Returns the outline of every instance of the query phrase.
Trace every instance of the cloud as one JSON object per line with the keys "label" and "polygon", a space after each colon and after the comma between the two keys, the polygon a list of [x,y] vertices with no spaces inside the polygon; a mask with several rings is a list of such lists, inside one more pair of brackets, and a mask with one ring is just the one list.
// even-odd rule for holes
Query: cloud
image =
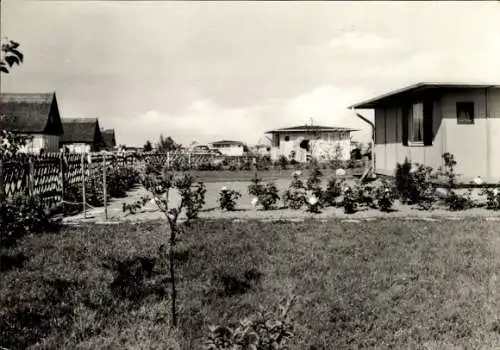
{"label": "cloud", "polygon": [[236,139],[252,145],[262,141],[265,131],[275,128],[307,124],[312,118],[315,125],[350,127],[364,130],[359,135],[362,140],[370,133],[365,124],[354,117],[354,113],[345,109],[348,105],[358,100],[363,91],[359,89],[342,89],[338,87],[328,85],[318,87],[308,92],[287,100],[270,100],[266,104],[235,108],[223,106],[210,99],[203,99],[195,101],[177,113],[167,113],[155,110],[148,111],[133,119],[116,121],[119,126],[117,132],[120,137],[119,143],[142,145],[148,139],[156,141],[161,133],[173,137],[177,142],[188,144],[194,141],[206,143],[220,139]]}
{"label": "cloud", "polygon": [[385,38],[378,35],[374,33],[367,33],[359,31],[352,31],[350,32],[346,32],[340,36],[333,38],[327,45],[327,47],[332,48],[346,48],[355,51],[363,51],[384,50],[396,48],[400,45],[399,41],[395,39],[391,38]]}

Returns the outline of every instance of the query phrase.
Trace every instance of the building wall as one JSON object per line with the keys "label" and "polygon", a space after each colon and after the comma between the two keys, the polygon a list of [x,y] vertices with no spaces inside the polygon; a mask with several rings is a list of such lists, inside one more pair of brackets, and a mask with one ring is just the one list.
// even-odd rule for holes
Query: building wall
{"label": "building wall", "polygon": [[350,132],[335,133],[337,132],[330,132],[314,134],[304,132],[302,133],[295,132],[293,133],[281,133],[273,135],[273,144],[271,150],[271,158],[275,161],[282,155],[288,158],[293,150],[295,153],[295,160],[299,162],[305,162],[307,158],[307,151],[299,147],[299,138],[310,140],[310,145],[311,155],[320,161],[335,159],[337,146],[340,145],[340,160],[349,160],[351,151],[350,136]]}
{"label": "building wall", "polygon": [[28,137],[25,147],[22,147],[21,151],[28,153],[32,153],[39,154],[41,149],[43,149],[45,153],[49,153],[58,152],[59,148],[59,136],[55,135],[35,134],[28,135],[24,135]]}
{"label": "building wall", "polygon": [[75,143],[71,144],[68,144],[64,145],[69,151],[71,153],[88,153],[92,151],[91,145],[90,144],[82,143]]}
{"label": "building wall", "polygon": [[232,156],[242,156],[244,153],[244,147],[241,145],[228,145],[222,144],[220,145],[211,145],[215,148],[220,151],[223,155]]}
{"label": "building wall", "polygon": [[[413,145],[403,146],[402,141],[402,108],[375,109],[375,131],[376,135],[375,154],[377,172],[388,175],[393,175],[397,163],[403,163],[406,157],[412,162],[417,162],[435,168],[443,165],[442,154],[448,151],[454,155],[457,162],[456,173],[462,176],[462,180],[467,181],[478,176],[487,179],[500,179],[500,165],[498,161],[500,154],[500,89],[490,89],[487,94],[484,89],[471,89],[445,93],[433,104],[433,129],[434,137],[432,146]],[[474,124],[457,124],[456,103],[461,101],[474,102],[474,112],[475,120]]]}

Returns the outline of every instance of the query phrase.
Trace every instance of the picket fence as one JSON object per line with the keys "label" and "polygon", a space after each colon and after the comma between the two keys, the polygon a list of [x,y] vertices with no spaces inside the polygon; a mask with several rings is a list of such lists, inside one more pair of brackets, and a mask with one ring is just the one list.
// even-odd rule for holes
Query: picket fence
{"label": "picket fence", "polygon": [[248,157],[223,157],[208,153],[167,152],[163,153],[111,153],[99,153],[79,154],[75,153],[65,154],[61,153],[38,155],[21,154],[9,159],[0,160],[0,201],[18,194],[23,194],[40,198],[48,208],[59,206],[64,201],[64,191],[70,186],[81,186],[83,179],[103,179],[105,169],[127,166],[141,169],[147,164],[162,165],[168,168],[183,169],[195,169],[202,164],[221,158],[228,164],[238,164],[248,161]]}

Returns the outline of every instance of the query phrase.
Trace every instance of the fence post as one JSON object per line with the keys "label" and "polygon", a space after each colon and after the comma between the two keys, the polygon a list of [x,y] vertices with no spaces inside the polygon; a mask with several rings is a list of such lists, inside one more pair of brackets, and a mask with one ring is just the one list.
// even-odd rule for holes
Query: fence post
{"label": "fence post", "polygon": [[108,220],[107,205],[107,194],[106,175],[106,154],[103,154],[103,187],[104,205],[105,218],[106,222]]}
{"label": "fence post", "polygon": [[31,156],[28,161],[28,194],[30,198],[33,198],[34,194],[34,166],[33,161]]}
{"label": "fence post", "polygon": [[167,152],[167,169],[170,169],[170,152]]}
{"label": "fence post", "polygon": [[85,153],[82,153],[81,160],[82,181],[82,195],[83,213],[85,219],[86,217],[86,188],[85,169]]}
{"label": "fence post", "polygon": [[4,168],[3,161],[0,157],[0,203],[3,203],[5,196],[4,176]]}
{"label": "fence post", "polygon": [[60,162],[60,168],[61,188],[61,204],[62,208],[63,216],[65,215],[65,209],[64,198],[65,188],[64,183],[65,179],[64,172],[64,155],[61,151],[59,158]]}
{"label": "fence post", "polygon": [[188,168],[191,169],[191,152],[188,152]]}

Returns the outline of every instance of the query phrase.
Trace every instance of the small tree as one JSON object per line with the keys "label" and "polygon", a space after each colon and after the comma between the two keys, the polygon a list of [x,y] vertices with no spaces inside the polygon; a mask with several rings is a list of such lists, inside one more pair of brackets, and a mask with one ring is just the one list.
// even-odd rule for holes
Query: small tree
{"label": "small tree", "polygon": [[[170,172],[166,168],[160,169],[152,167],[147,167],[143,174],[142,183],[144,187],[148,190],[152,198],[146,196],[134,203],[123,205],[123,211],[130,211],[132,214],[137,209],[145,205],[149,200],[153,201],[164,215],[168,225],[168,234],[169,246],[168,253],[169,257],[171,288],[171,300],[172,324],[177,327],[177,313],[176,304],[177,296],[174,260],[177,237],[181,230],[180,214],[184,211],[186,215],[186,222],[188,223],[197,217],[200,210],[205,203],[205,198],[206,188],[202,182],[195,183],[194,179],[189,173],[183,173],[180,175]],[[180,196],[180,200],[177,206],[172,206],[169,200],[169,195],[171,190],[177,190]],[[158,251],[164,251],[163,244]]]}
{"label": "small tree", "polygon": [[146,152],[151,152],[153,148],[152,145],[152,143],[148,140],[147,140],[143,147],[143,151]]}
{"label": "small tree", "polygon": [[174,151],[180,148],[180,145],[175,143],[175,141],[169,136],[165,138],[162,134],[160,137],[158,144],[158,150],[166,152]]}

